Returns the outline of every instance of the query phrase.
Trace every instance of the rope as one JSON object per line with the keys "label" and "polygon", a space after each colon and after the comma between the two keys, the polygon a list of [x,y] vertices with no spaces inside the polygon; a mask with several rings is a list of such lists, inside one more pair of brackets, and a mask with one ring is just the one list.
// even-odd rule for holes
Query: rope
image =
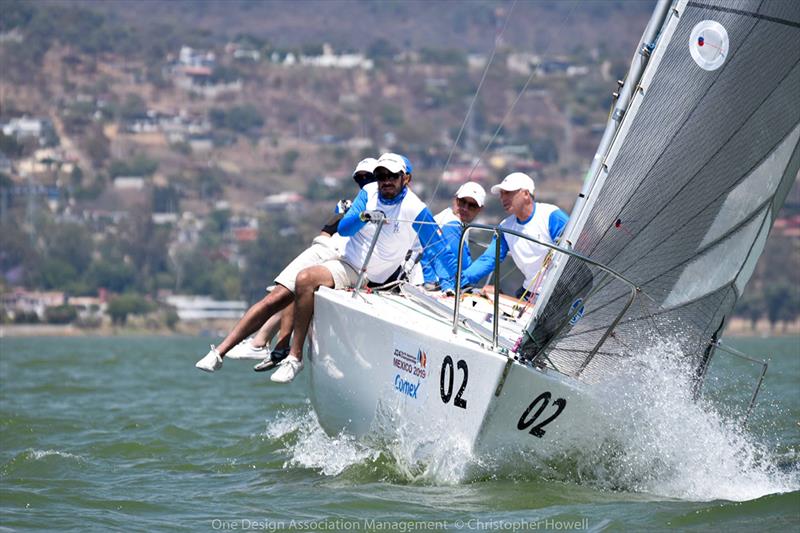
{"label": "rope", "polygon": [[553,251],[549,250],[546,255],[539,270],[534,278],[518,300],[518,304],[525,303],[520,310],[517,318],[521,317],[532,304],[533,304],[534,298],[528,299],[525,298],[528,293],[536,296],[539,289],[544,278],[544,274],[549,267],[553,256]]}
{"label": "rope", "polygon": [[392,281],[379,286],[370,287],[371,291],[376,292],[390,290],[404,283],[406,281],[402,279],[398,279],[393,281]]}
{"label": "rope", "polygon": [[[486,146],[474,164],[467,177],[470,179],[487,152],[502,129],[506,121],[511,114],[514,108],[525,92],[536,74],[536,70],[533,70],[514,100]],[[572,5],[569,11],[560,24],[561,26],[565,26],[567,21],[571,16],[574,9],[574,5]],[[542,53],[543,57],[549,51],[552,41],[550,40]]]}
{"label": "rope", "polygon": [[[501,31],[496,35],[492,51],[488,60],[480,81],[466,113],[456,138],[450,150],[442,172],[443,175],[448,168],[456,147],[457,147],[465,127],[474,107],[481,89],[486,78],[490,67],[496,54],[497,48],[506,29],[512,13],[518,0],[514,0],[502,27]],[[441,175],[431,195],[431,201],[434,201],[437,191],[442,182]]]}

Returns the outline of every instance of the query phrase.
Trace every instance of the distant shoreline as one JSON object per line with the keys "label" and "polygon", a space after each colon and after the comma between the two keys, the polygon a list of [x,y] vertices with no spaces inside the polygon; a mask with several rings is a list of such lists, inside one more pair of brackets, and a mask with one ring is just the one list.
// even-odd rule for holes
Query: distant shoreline
{"label": "distant shoreline", "polygon": [[[0,338],[51,337],[104,337],[127,336],[182,336],[223,338],[237,322],[233,320],[218,320],[206,322],[189,322],[179,323],[175,330],[165,328],[151,328],[133,325],[121,327],[104,326],[90,329],[77,327],[73,325],[29,324],[12,324],[0,325]],[[800,320],[789,323],[779,323],[773,330],[767,320],[758,321],[754,329],[749,320],[736,317],[731,320],[722,337],[800,337]]]}
{"label": "distant shoreline", "polygon": [[82,328],[72,325],[32,324],[8,324],[0,325],[0,338],[9,337],[99,337],[132,336],[170,336],[223,337],[232,329],[237,321],[218,321],[198,323],[179,323],[174,331],[165,327],[157,328],[134,325],[117,327],[105,325],[97,328]]}

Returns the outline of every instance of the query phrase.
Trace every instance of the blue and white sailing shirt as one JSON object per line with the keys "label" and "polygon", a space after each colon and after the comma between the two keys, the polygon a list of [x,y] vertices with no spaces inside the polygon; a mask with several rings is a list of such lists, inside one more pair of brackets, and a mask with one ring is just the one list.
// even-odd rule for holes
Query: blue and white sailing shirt
{"label": "blue and white sailing shirt", "polygon": [[[441,229],[445,243],[456,258],[458,255],[458,250],[462,233],[462,226],[461,221],[453,211],[452,207],[448,207],[434,216],[434,220],[437,222]],[[424,282],[429,283],[434,283],[439,281],[438,277],[435,272],[433,265],[434,254],[429,247],[424,249],[423,255],[421,261],[422,270],[424,277]],[[462,272],[468,268],[472,262],[468,242],[466,242],[462,254]]]}
{"label": "blue and white sailing shirt", "polygon": [[[566,225],[569,216],[555,205],[535,202],[531,216],[526,220],[519,220],[513,215],[509,216],[500,223],[500,227],[518,232],[544,242],[555,243]],[[503,262],[509,250],[517,267],[523,274],[525,279],[522,287],[530,287],[541,267],[548,251],[546,247],[510,234],[502,233],[500,237],[500,254],[499,261]],[[467,270],[462,273],[462,285],[473,285],[493,270],[495,258],[496,240],[496,235],[487,249]]]}
{"label": "blue and white sailing shirt", "polygon": [[412,248],[417,238],[426,247],[430,247],[435,254],[434,267],[436,273],[442,281],[442,289],[448,289],[454,287],[454,275],[457,267],[455,257],[443,241],[441,232],[429,209],[408,187],[404,187],[401,193],[391,200],[384,199],[379,195],[378,183],[370,183],[363,188],[353,202],[352,206],[339,223],[339,234],[350,237],[345,249],[343,259],[358,270],[363,264],[376,230],[377,225],[364,223],[359,217],[362,212],[376,210],[384,213],[387,222],[383,227],[367,268],[367,276],[373,283],[384,283],[404,261],[408,250]]}

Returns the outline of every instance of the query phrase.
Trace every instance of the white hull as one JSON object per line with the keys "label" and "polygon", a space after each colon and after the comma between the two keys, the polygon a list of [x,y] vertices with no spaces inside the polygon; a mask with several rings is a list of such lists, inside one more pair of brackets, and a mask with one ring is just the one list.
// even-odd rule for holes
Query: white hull
{"label": "white hull", "polygon": [[463,331],[453,335],[451,323],[405,297],[368,294],[353,298],[352,293],[320,289],[316,298],[310,365],[312,403],[324,430],[331,435],[343,433],[359,437],[372,436],[393,438],[415,435],[422,440],[445,440],[459,443],[473,453],[503,449],[531,451],[545,458],[592,436],[592,424],[598,420],[583,384],[554,372],[538,370],[513,361],[499,394],[495,396],[509,358],[483,346],[484,340],[472,333]]}

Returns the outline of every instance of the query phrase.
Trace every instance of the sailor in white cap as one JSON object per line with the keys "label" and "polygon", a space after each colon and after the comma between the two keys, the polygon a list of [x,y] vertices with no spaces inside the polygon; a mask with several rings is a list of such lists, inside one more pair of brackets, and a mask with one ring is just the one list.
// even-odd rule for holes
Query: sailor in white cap
{"label": "sailor in white cap", "polygon": [[444,290],[453,289],[457,265],[456,258],[444,241],[429,209],[408,187],[408,165],[401,155],[389,153],[381,155],[374,172],[377,183],[366,185],[355,199],[352,206],[339,225],[339,234],[350,237],[342,257],[306,269],[298,274],[294,332],[289,355],[270,378],[273,382],[290,383],[303,368],[302,351],[314,309],[314,294],[320,286],[339,288],[354,287],[359,278],[359,268],[363,265],[377,228],[375,224],[366,224],[370,217],[380,212],[386,223],[380,234],[366,268],[367,277],[371,282],[384,283],[403,264],[407,252],[418,238],[424,246],[430,246],[435,254],[434,267]]}
{"label": "sailor in white cap", "polygon": [[[499,195],[503,207],[510,215],[499,224],[500,227],[518,232],[548,243],[555,243],[568,221],[568,215],[557,206],[535,201],[535,187],[533,179],[521,172],[514,172],[505,177],[501,183],[492,187],[491,192]],[[535,280],[548,251],[546,247],[510,234],[502,233],[500,237],[500,263],[510,253],[518,269],[523,273],[525,280],[516,295],[520,297],[526,294],[530,295]],[[496,236],[483,254],[462,273],[462,286],[473,285],[493,270],[495,262]]]}
{"label": "sailor in white cap", "polygon": [[[462,225],[471,223],[481,211],[485,202],[486,193],[483,187],[475,182],[466,182],[456,192],[453,199],[453,204],[434,216],[443,233],[443,238],[450,248],[453,254],[457,257],[462,231]],[[439,280],[433,267],[433,254],[431,248],[426,248],[421,259],[422,272],[424,276],[424,283],[426,288],[434,289],[439,287]],[[462,252],[462,271],[468,268],[472,261],[468,242],[466,242]]]}
{"label": "sailor in white cap", "polygon": [[[196,363],[196,367],[207,372],[213,372],[221,368],[225,357],[233,359],[262,359],[253,369],[257,371],[271,370],[288,356],[290,339],[294,325],[294,304],[297,274],[303,269],[339,257],[343,252],[348,239],[338,234],[338,225],[350,206],[350,199],[339,202],[331,215],[311,245],[284,268],[275,279],[274,287],[263,299],[252,306],[234,328],[217,347],[212,346],[210,351]],[[375,180],[373,171],[378,162],[375,158],[367,158],[360,161],[351,176],[360,189]],[[277,343],[272,352],[268,348],[269,339],[273,337],[279,326],[280,331]],[[257,329],[255,337],[246,338]]]}

